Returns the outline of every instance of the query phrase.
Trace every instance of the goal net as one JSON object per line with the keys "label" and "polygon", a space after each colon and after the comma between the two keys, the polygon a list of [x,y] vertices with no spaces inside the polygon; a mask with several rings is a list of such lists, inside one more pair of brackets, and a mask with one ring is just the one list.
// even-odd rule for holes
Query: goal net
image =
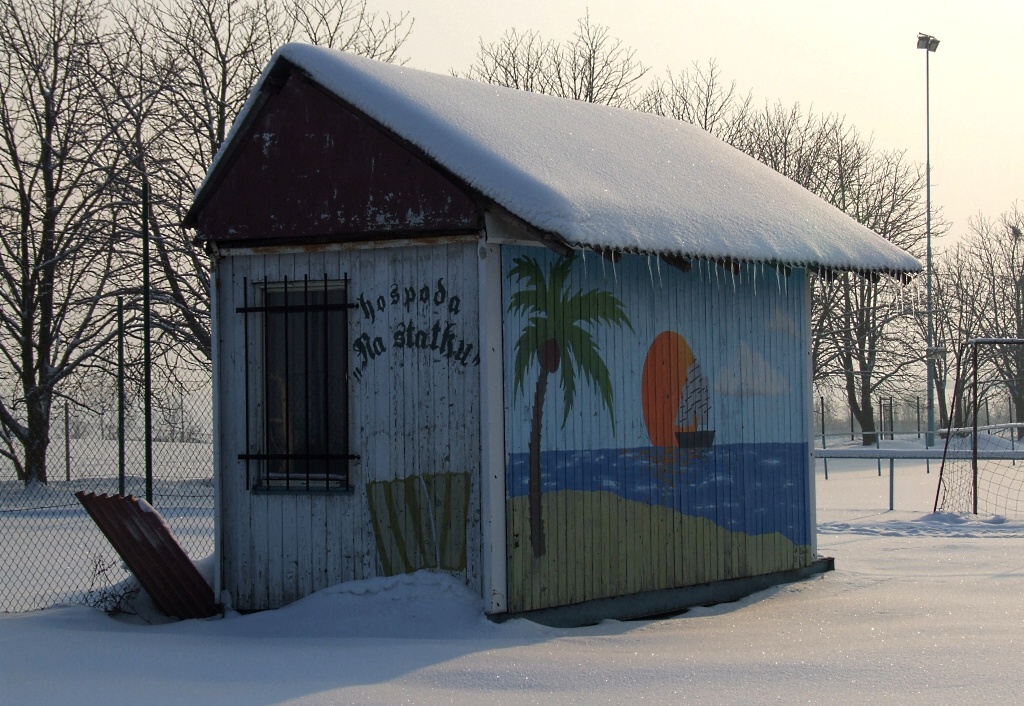
{"label": "goal net", "polygon": [[1024,412],[1024,339],[974,339],[967,342],[958,357],[956,382],[949,408],[949,422],[945,434],[943,455],[934,510],[939,511],[1024,519],[1024,425],[1020,421]]}

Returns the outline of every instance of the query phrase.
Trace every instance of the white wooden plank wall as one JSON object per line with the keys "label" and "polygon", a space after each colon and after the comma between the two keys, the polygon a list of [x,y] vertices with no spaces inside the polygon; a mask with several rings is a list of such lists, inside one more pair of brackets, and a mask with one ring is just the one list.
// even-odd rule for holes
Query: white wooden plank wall
{"label": "white wooden plank wall", "polygon": [[[366,489],[369,481],[402,479],[412,475],[468,472],[472,478],[468,526],[467,567],[462,578],[475,590],[482,591],[479,480],[480,447],[477,293],[479,286],[475,243],[415,247],[232,255],[218,262],[218,307],[215,326],[220,348],[222,466],[218,479],[221,486],[224,588],[230,592],[236,608],[257,609],[277,607],[332,584],[377,576],[381,571]],[[373,310],[350,310],[350,447],[361,459],[350,467],[351,493],[338,496],[312,493],[262,494],[246,490],[245,463],[236,459],[245,447],[245,385],[243,317],[234,310],[242,305],[243,280],[248,277],[250,306],[257,304],[257,285],[266,276],[269,281],[321,279],[325,272],[330,280],[349,275],[349,302],[370,301]],[[436,344],[445,331],[455,336],[453,347],[472,346],[463,363],[439,351],[394,345],[411,323]],[[250,405],[260,405],[260,316],[249,316],[250,360]],[[378,341],[377,353],[364,362],[356,350],[357,339],[365,334],[364,343]],[[249,432],[253,440],[260,434],[254,423]],[[415,301],[407,303],[407,291],[415,292]],[[410,522],[404,531],[416,533]]]}

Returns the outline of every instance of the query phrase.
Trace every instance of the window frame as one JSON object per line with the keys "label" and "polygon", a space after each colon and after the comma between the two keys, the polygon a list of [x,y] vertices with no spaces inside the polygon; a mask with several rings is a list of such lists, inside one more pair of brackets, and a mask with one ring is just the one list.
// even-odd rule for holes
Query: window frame
{"label": "window frame", "polygon": [[[245,408],[245,450],[237,458],[245,463],[246,489],[261,493],[351,493],[351,462],[360,458],[351,452],[350,423],[351,397],[349,383],[349,311],[357,306],[348,300],[350,281],[346,273],[341,279],[329,279],[326,272],[320,282],[305,276],[300,280],[264,280],[254,283],[257,305],[249,305],[249,278],[243,279],[243,303],[235,312],[243,315]],[[294,327],[303,330],[298,343],[301,370],[295,372],[289,352]],[[271,364],[279,367],[275,382],[281,391],[274,411],[271,393]],[[294,395],[301,398],[301,405],[294,403],[289,382],[297,375],[302,389]],[[291,447],[296,430],[303,440],[299,449]],[[281,340],[283,356],[271,348],[272,340]],[[317,369],[316,358],[322,353],[323,365]],[[283,418],[271,418],[272,412],[283,413]],[[330,394],[340,384],[342,394]],[[305,412],[294,419],[293,411]],[[319,336],[309,334],[320,327]],[[320,348],[311,354],[311,348],[318,344]],[[311,295],[321,303],[310,302]],[[319,462],[323,469],[312,468]],[[302,317],[297,325],[294,317]]]}

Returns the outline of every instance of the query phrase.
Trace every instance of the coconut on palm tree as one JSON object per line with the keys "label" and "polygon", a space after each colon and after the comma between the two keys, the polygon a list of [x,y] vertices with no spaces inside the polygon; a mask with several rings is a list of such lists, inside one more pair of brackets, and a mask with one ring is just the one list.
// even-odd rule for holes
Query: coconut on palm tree
{"label": "coconut on palm tree", "polygon": [[529,443],[529,474],[528,487],[531,541],[535,558],[545,554],[544,528],[541,513],[541,476],[540,457],[543,410],[549,376],[560,371],[559,381],[564,395],[563,428],[568,418],[575,398],[577,371],[596,389],[614,424],[611,378],[590,330],[603,323],[632,327],[624,312],[622,302],[610,292],[593,289],[586,291],[571,289],[567,282],[576,258],[571,255],[553,263],[546,269],[533,257],[521,256],[514,259],[509,278],[522,287],[512,294],[509,309],[526,317],[527,322],[514,348],[514,396],[518,395],[534,359],[540,366],[534,396]]}

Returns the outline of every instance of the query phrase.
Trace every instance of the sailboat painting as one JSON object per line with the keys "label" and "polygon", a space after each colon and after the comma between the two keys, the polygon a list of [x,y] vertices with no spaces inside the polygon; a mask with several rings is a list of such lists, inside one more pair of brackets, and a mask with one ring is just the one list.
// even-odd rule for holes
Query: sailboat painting
{"label": "sailboat painting", "polygon": [[686,381],[683,388],[676,425],[678,430],[675,434],[680,448],[697,449],[710,447],[714,442],[715,431],[709,428],[710,398],[707,382],[702,372],[699,362],[695,359],[686,370]]}
{"label": "sailboat painting", "polygon": [[641,399],[645,424],[653,446],[692,449],[708,448],[713,444],[715,432],[710,426],[711,402],[707,380],[690,346],[684,337],[675,331],[665,331],[657,335],[648,350],[641,378]]}

